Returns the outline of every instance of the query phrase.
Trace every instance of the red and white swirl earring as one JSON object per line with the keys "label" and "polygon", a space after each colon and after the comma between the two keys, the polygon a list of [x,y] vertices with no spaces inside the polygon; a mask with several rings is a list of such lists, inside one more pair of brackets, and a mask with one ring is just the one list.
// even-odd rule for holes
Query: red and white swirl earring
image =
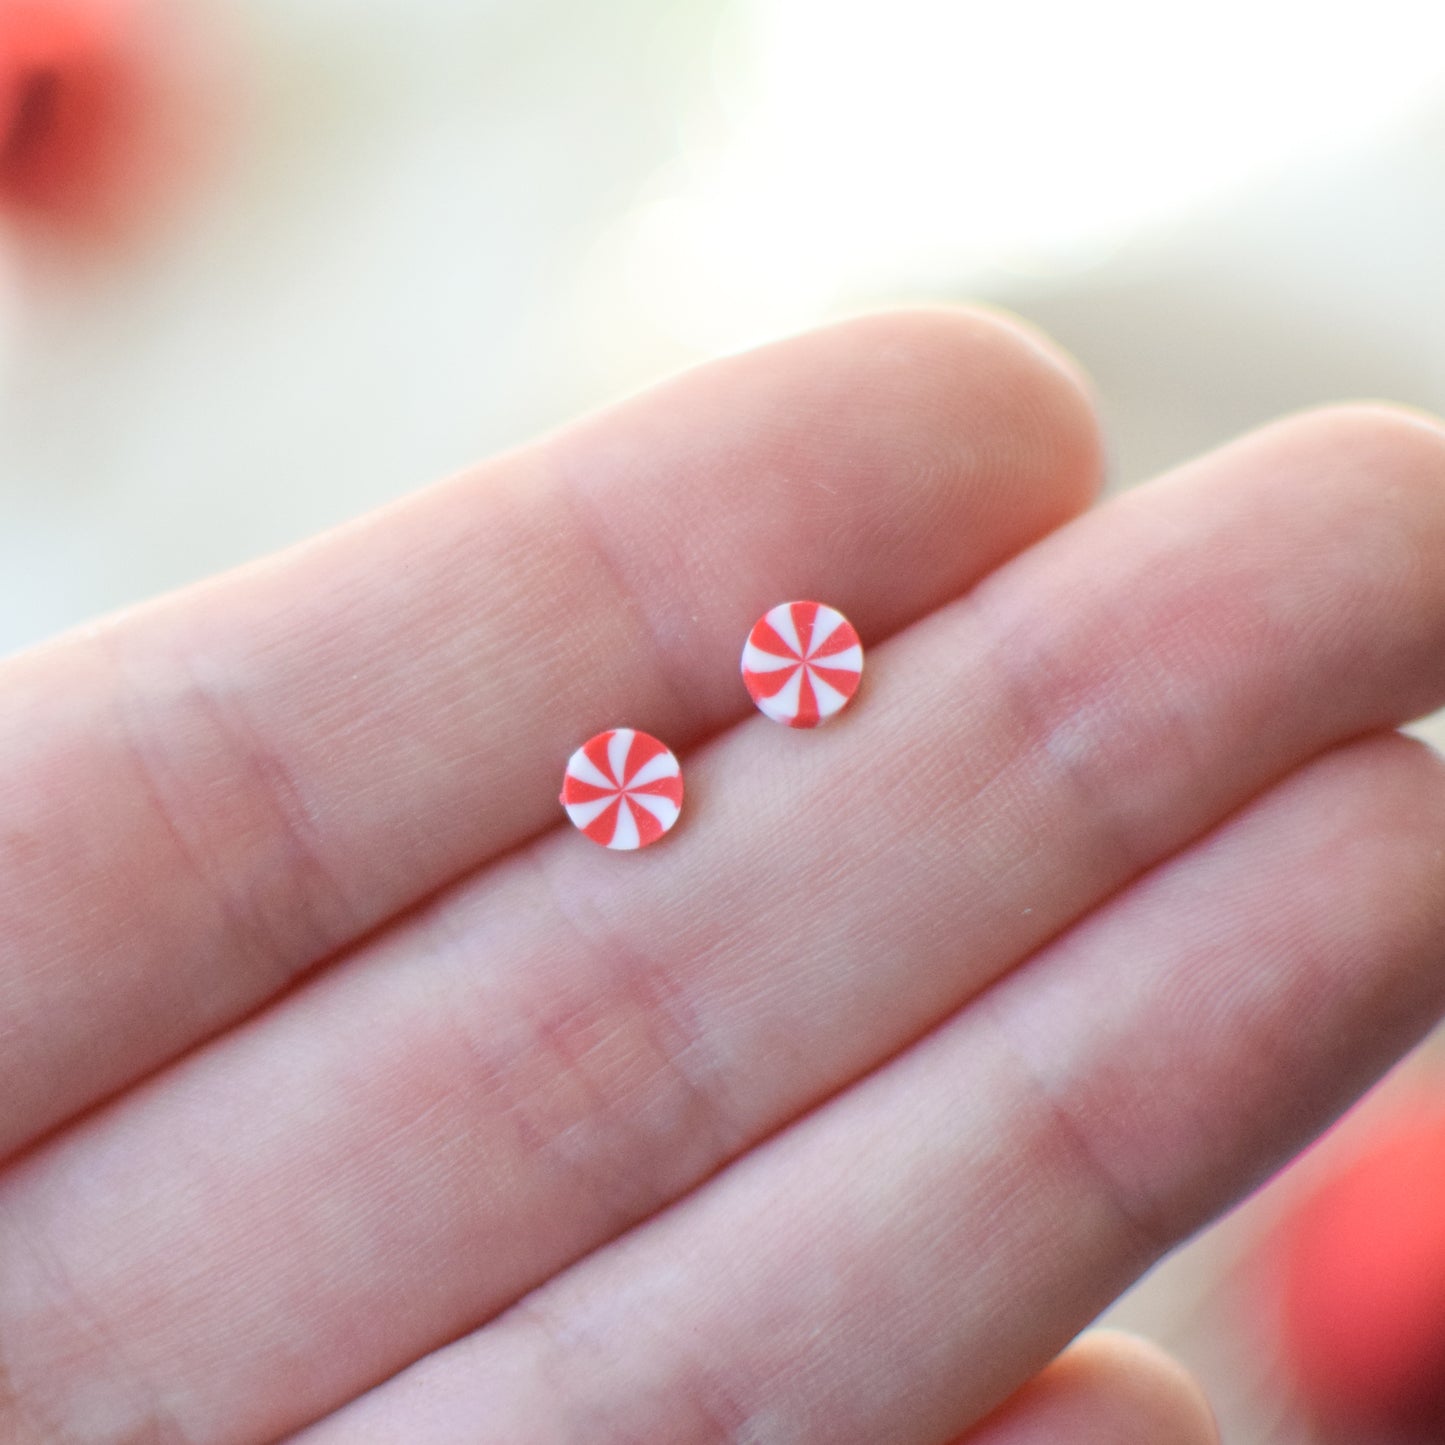
{"label": "red and white swirl earring", "polygon": [[658,840],[677,823],[684,794],[680,766],[676,756],[653,736],[626,727],[599,733],[575,751],[567,764],[560,800],[572,823],[594,842],[614,850],[634,851]]}
{"label": "red and white swirl earring", "polygon": [[757,708],[770,719],[794,728],[812,728],[838,714],[849,702],[859,686],[863,664],[863,650],[856,630],[840,611],[814,601],[792,601],[772,607],[753,627],[744,646],[741,662],[742,679]]}

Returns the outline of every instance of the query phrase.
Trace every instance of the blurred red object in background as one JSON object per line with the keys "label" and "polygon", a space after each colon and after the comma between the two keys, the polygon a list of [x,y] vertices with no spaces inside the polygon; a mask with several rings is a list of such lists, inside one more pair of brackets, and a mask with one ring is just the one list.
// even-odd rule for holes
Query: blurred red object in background
{"label": "blurred red object in background", "polygon": [[204,46],[197,46],[198,31],[174,7],[137,0],[0,0],[0,213],[21,226],[94,239],[112,239],[129,232],[164,208],[194,175],[216,134],[219,112],[209,100]]}
{"label": "blurred red object in background", "polygon": [[1372,1129],[1328,1161],[1328,1174],[1284,1218],[1272,1242],[1281,1293],[1281,1322],[1286,1360],[1304,1400],[1326,1431],[1436,1441],[1445,1438],[1445,1097],[1437,1090],[1396,1103],[1394,1112],[1376,1118]]}

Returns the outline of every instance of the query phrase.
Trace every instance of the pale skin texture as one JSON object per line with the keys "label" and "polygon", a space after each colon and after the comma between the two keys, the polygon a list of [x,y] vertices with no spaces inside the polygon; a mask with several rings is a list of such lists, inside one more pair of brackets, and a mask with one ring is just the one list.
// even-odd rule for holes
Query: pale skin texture
{"label": "pale skin texture", "polygon": [[[1445,432],[1390,406],[1344,406],[1284,420],[1090,512],[1102,468],[1093,406],[1070,364],[1015,323],[973,311],[875,316],[705,367],[294,552],[113,619],[0,666],[0,1439],[13,1442],[386,1445],[715,1445],[1024,1445],[1051,1440],[1208,1444],[1215,1431],[1194,1387],[1155,1351],[1108,1336],[1049,1362],[1139,1272],[1296,1151],[1421,1034],[1445,1006],[1445,769],[1392,729],[1445,700]],[[742,637],[769,605],[800,596],[842,608],[869,648],[864,686],[841,718],[803,735],[756,716],[736,675]],[[592,732],[623,724],[656,734],[683,756],[688,796],[676,831],[636,856],[599,850],[561,822],[555,799],[565,758]]]}

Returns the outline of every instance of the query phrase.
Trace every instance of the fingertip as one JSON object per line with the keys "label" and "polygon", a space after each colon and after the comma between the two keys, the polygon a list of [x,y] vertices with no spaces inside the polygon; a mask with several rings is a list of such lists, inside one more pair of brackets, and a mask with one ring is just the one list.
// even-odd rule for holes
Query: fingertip
{"label": "fingertip", "polygon": [[1437,460],[1445,440],[1445,418],[1427,409],[1388,399],[1361,398],[1310,408],[1296,415],[1302,418],[1313,418],[1340,425],[1352,425],[1392,436],[1404,436],[1408,442],[1418,442],[1423,435]]}
{"label": "fingertip", "polygon": [[1180,1363],[1154,1343],[1116,1330],[1098,1330],[1085,1335],[956,1445],[1055,1445],[1062,1439],[1077,1445],[1219,1445],[1220,1436],[1214,1413],[1198,1380]]}
{"label": "fingertip", "polygon": [[[865,313],[798,340],[846,346],[876,368],[880,393],[893,407],[914,408],[931,429],[943,424],[975,462],[983,452],[1001,478],[1048,478],[1047,499],[1061,520],[1089,505],[1101,490],[1104,476],[1104,449],[1095,389],[1083,366],[1056,341],[1029,320],[999,307],[973,303],[918,306]],[[986,433],[978,427],[981,414],[990,420]]]}
{"label": "fingertip", "polygon": [[1222,451],[1276,450],[1288,459],[1305,456],[1329,458],[1329,473],[1354,481],[1376,479],[1390,497],[1422,490],[1432,498],[1445,492],[1445,421],[1427,411],[1388,401],[1361,400],[1329,403],[1292,412],[1236,439]]}
{"label": "fingertip", "polygon": [[[842,610],[872,643],[880,641],[972,588],[981,578],[1084,510],[1099,490],[1102,452],[1093,406],[1071,363],[1020,322],[974,308],[929,307],[868,313],[704,364],[546,438],[541,473],[570,517],[580,518],[631,598],[663,601],[652,634],[704,661],[709,678],[723,676],[709,658],[734,653],[738,635],[782,597],[817,597]],[[721,600],[718,636],[702,636],[695,623],[705,590]],[[734,692],[730,677],[710,695],[719,709]]]}
{"label": "fingertip", "polygon": [[1201,1383],[1182,1363],[1156,1343],[1124,1331],[1096,1330],[1082,1338],[1072,1352],[1075,1370],[1097,1396],[1108,1396],[1115,1406],[1128,1408],[1139,1427],[1134,1433],[1112,1436],[1120,1445],[1137,1440],[1140,1445],[1218,1445],[1220,1437],[1216,1417]]}
{"label": "fingertip", "polygon": [[1069,412],[1083,439],[1094,443],[1096,460],[1101,459],[1099,394],[1092,377],[1082,362],[1055,337],[1032,319],[998,305],[976,301],[931,308],[931,314],[968,320],[995,329],[1026,358],[1059,383],[1057,400]]}

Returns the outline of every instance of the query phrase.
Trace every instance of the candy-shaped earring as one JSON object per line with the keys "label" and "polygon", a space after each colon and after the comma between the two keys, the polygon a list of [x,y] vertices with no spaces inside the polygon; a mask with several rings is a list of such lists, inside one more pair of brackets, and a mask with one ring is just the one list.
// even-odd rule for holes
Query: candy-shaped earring
{"label": "candy-shaped earring", "polygon": [[680,766],[675,755],[653,736],[626,727],[599,733],[574,752],[567,765],[560,800],[573,824],[594,842],[615,850],[635,850],[655,842],[676,824],[684,795]]}
{"label": "candy-shaped earring", "polygon": [[740,659],[743,681],[758,709],[774,721],[796,728],[812,728],[842,710],[856,692],[862,673],[863,651],[856,630],[838,610],[813,601],[794,601],[774,606],[753,626]]}

